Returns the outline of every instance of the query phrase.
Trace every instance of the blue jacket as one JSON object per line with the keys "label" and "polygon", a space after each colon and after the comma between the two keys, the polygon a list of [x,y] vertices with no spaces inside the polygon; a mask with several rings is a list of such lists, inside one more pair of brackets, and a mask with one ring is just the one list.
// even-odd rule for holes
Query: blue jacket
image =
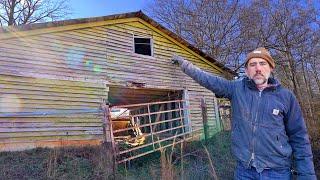
{"label": "blue jacket", "polygon": [[298,175],[299,179],[316,179],[313,162],[312,152],[306,126],[302,114],[300,107],[293,93],[287,89],[282,87],[276,79],[270,78],[268,82],[269,86],[262,91],[258,90],[254,82],[247,77],[240,80],[230,81],[205,72],[186,61],[181,64],[181,69],[188,75],[201,85],[214,92],[216,96],[231,99],[232,115],[232,128],[231,137],[233,154],[239,162],[248,167],[253,166],[260,172],[267,168],[275,169],[294,168]]}

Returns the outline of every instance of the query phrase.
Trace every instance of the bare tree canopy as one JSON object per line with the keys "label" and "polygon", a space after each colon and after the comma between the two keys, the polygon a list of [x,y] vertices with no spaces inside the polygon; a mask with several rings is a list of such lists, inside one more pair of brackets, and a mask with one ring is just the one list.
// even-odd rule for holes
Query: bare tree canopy
{"label": "bare tree canopy", "polygon": [[239,16],[241,12],[241,7],[238,0],[231,1],[221,0],[154,0],[152,4],[149,5],[148,11],[152,17],[176,33],[195,45],[197,47],[221,62],[221,63],[226,64],[232,67],[237,66],[238,61],[229,61],[230,58],[237,60],[240,55],[239,52],[242,52],[242,48],[240,40],[240,29],[239,31],[240,23]]}
{"label": "bare tree canopy", "polygon": [[276,62],[275,76],[281,80],[282,84],[291,89],[296,95],[301,105],[306,119],[308,127],[315,127],[315,123],[320,122],[320,30],[320,1],[312,0],[231,0],[153,0],[147,11],[152,17],[176,33],[183,37],[195,46],[210,55],[217,60],[236,71],[243,70],[243,62],[248,52],[253,50],[258,47],[263,46],[270,50]]}
{"label": "bare tree canopy", "polygon": [[69,8],[68,3],[67,5],[68,0],[0,0],[0,26],[2,26],[28,24],[39,22],[58,20],[66,17],[69,13]]}

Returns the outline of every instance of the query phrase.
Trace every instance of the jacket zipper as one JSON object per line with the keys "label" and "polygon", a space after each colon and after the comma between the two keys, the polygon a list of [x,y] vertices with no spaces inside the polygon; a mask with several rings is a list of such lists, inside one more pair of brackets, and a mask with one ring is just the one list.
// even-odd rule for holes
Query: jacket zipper
{"label": "jacket zipper", "polygon": [[250,164],[255,158],[255,148],[254,150],[255,142],[255,138],[256,124],[258,116],[258,115],[260,104],[261,99],[262,91],[259,91],[258,105],[256,115],[254,121],[253,128],[253,132],[252,147],[252,151],[250,159],[248,163],[248,166],[250,166]]}

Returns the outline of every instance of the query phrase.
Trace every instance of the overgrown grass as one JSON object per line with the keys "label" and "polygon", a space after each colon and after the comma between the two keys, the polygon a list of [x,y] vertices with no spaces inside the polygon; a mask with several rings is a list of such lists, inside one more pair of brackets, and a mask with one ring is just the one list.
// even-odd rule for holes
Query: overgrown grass
{"label": "overgrown grass", "polygon": [[[215,172],[219,179],[232,179],[235,162],[230,152],[230,132],[221,132],[209,140],[206,146],[208,154],[203,146],[203,142],[195,142],[188,144],[184,144],[182,154],[181,152],[180,145],[176,145],[172,152],[170,148],[162,152],[162,157],[160,152],[151,154],[137,159],[125,164],[119,165],[117,170],[115,179],[177,179],[213,179]],[[71,180],[75,179],[79,180],[84,179],[112,179],[112,176],[110,167],[111,157],[105,149],[101,146],[95,147],[69,148],[52,149],[41,148],[20,152],[4,152],[0,153],[0,179],[17,179],[21,180],[26,179],[66,179]],[[315,165],[319,168],[320,151],[318,149],[319,156],[315,155]],[[170,162],[168,165],[164,162]],[[167,173],[173,173],[168,175]]]}
{"label": "overgrown grass", "polygon": [[[201,144],[204,142],[196,142],[185,144],[182,152],[178,143],[173,149],[169,148],[158,153],[154,153],[132,161],[129,163],[119,165],[116,175],[116,179],[208,179],[213,179],[215,172],[219,177],[219,179],[228,179],[232,178],[234,161],[230,153],[229,132],[223,132],[212,138],[206,147],[210,155],[210,158]],[[111,170],[108,169],[111,155],[106,152],[102,147],[98,146],[94,147],[70,148],[70,147],[55,149],[41,148],[20,152],[4,152],[0,153],[0,177],[6,177],[3,179],[83,179],[111,179]],[[213,166],[216,172],[212,171]]]}

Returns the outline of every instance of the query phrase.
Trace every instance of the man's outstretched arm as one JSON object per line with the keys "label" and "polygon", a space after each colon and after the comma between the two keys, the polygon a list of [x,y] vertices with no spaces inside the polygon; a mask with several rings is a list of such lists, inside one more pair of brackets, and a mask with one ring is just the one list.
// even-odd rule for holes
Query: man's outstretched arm
{"label": "man's outstretched arm", "polygon": [[175,55],[172,58],[172,62],[179,65],[183,72],[185,73],[202,86],[210,90],[216,94],[217,96],[231,99],[232,98],[233,88],[233,84],[232,82],[225,79],[208,73],[195,66],[190,62],[186,60],[185,61],[182,57]]}

